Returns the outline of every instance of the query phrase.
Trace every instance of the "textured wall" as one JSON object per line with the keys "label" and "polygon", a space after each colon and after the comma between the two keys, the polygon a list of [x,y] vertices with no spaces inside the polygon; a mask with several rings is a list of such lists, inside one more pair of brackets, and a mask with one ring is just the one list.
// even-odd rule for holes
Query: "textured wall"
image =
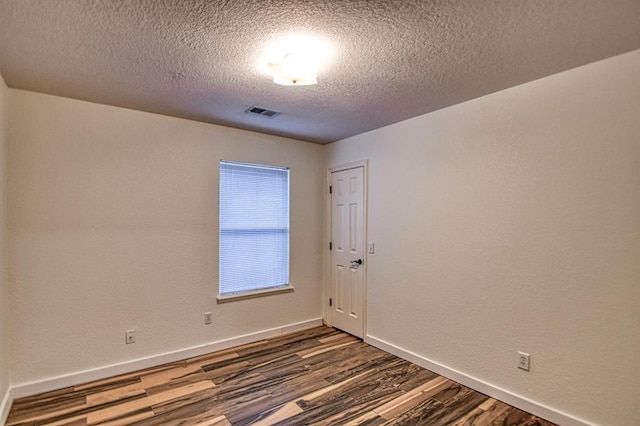
{"label": "textured wall", "polygon": [[[368,261],[368,334],[526,398],[598,424],[640,425],[639,397],[640,377],[637,362],[640,351],[640,146],[640,51],[634,51],[328,145],[329,166],[366,158],[370,160],[369,239],[376,242],[376,252]],[[531,372],[516,369],[518,350],[531,353]]]}
{"label": "textured wall", "polygon": [[[10,380],[9,349],[9,311],[7,271],[7,248],[6,217],[7,205],[6,201],[7,195],[7,158],[8,136],[8,97],[9,91],[0,75],[0,409],[4,398],[9,387]],[[2,412],[0,411],[0,422],[2,422]]]}
{"label": "textured wall", "polygon": [[[321,191],[324,180],[324,152],[321,146],[234,129],[11,89],[9,195],[10,277],[12,325],[12,372],[15,385],[145,357],[320,317],[322,213]],[[279,165],[291,167],[292,283],[297,289],[292,293],[217,305],[218,249],[218,161],[223,159]],[[124,345],[124,329],[137,329],[137,343]],[[203,312],[213,310],[213,326],[203,325]]]}

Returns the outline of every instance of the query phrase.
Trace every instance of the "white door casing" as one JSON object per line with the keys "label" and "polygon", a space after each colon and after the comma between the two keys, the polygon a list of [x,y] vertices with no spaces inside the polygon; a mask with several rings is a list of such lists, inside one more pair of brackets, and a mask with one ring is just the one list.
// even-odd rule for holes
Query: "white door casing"
{"label": "white door casing", "polygon": [[365,317],[365,227],[364,166],[331,172],[331,276],[330,299],[330,325],[364,339]]}

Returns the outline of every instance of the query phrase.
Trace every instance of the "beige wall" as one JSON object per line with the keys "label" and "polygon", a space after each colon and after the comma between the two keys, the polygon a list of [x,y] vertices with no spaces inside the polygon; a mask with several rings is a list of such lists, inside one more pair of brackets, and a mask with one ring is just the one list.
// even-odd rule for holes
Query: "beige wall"
{"label": "beige wall", "polygon": [[6,217],[7,205],[6,201],[7,195],[7,159],[8,137],[8,97],[9,91],[3,79],[0,75],[0,424],[3,420],[2,403],[8,391],[10,383],[9,342],[9,301],[7,273],[7,248]]}
{"label": "beige wall", "polygon": [[[506,90],[329,145],[328,166],[369,159],[369,240],[376,242],[376,253],[368,258],[368,335],[387,342],[512,393],[597,424],[640,425],[638,357],[640,353],[640,82],[640,50]],[[517,351],[531,353],[531,372],[516,369]]]}
{"label": "beige wall", "polygon": [[[12,370],[14,386],[182,349],[321,317],[321,295],[322,188],[325,172],[324,147],[288,139],[129,110],[11,89],[9,194],[10,276],[12,327]],[[218,253],[218,164],[220,159],[279,165],[291,167],[291,274],[294,293],[217,305]],[[137,330],[137,343],[124,345],[124,329]],[[213,326],[203,325],[203,312],[213,311]]]}

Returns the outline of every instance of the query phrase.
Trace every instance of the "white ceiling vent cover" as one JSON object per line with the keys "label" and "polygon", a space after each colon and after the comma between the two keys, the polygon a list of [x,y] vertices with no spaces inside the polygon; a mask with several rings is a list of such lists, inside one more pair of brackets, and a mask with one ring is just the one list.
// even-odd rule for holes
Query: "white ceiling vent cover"
{"label": "white ceiling vent cover", "polygon": [[253,106],[248,109],[244,112],[260,115],[263,116],[267,118],[274,118],[281,114],[280,112],[275,111],[255,106]]}

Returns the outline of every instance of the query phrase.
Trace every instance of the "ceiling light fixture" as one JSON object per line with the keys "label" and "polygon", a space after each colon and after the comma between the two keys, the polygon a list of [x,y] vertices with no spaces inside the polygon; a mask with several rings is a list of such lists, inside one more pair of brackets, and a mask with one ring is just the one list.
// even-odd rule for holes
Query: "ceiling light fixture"
{"label": "ceiling light fixture", "polygon": [[281,85],[295,85],[300,86],[317,84],[317,77],[318,71],[327,61],[332,50],[329,42],[318,37],[302,34],[290,34],[272,40],[265,48],[259,65],[263,72],[271,76],[274,82]]}
{"label": "ceiling light fixture", "polygon": [[274,83],[282,85],[312,85],[317,84],[317,67],[312,58],[298,53],[288,53],[277,62],[268,64],[272,72]]}

